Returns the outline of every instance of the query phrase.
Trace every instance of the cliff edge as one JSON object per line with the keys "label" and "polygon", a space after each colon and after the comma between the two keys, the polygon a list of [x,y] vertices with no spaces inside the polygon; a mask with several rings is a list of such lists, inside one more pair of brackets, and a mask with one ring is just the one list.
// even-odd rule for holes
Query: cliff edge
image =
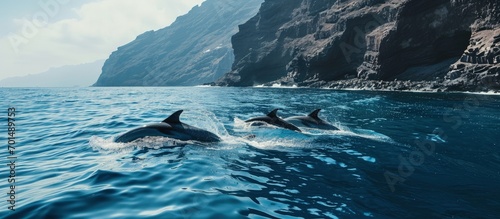
{"label": "cliff edge", "polygon": [[231,71],[218,80],[216,84],[226,86],[248,86],[278,83],[284,85],[317,86],[339,88],[381,84],[392,82],[412,87],[419,83],[432,85],[424,89],[437,90],[458,90],[477,91],[496,90],[500,89],[500,2],[493,0],[470,1],[465,0],[288,0],[266,0],[255,17],[239,26],[239,32],[232,37],[235,59]]}
{"label": "cliff edge", "polygon": [[174,23],[167,27],[156,31],[148,31],[139,36],[133,41],[119,48],[111,54],[103,66],[101,75],[94,86],[172,86],[195,85],[216,80],[229,71],[234,59],[233,50],[230,42],[231,36],[238,32],[238,25],[243,23],[256,14],[263,0],[207,0],[199,6],[195,6],[186,15],[178,17]]}

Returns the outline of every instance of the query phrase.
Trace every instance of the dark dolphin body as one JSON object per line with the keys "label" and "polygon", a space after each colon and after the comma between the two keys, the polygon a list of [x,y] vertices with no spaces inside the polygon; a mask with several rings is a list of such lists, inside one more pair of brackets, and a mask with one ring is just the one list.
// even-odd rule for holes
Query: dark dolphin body
{"label": "dark dolphin body", "polygon": [[218,142],[222,140],[219,137],[211,132],[194,127],[181,122],[180,121],[179,117],[183,110],[179,110],[166,119],[160,123],[149,124],[139,128],[137,128],[127,132],[115,139],[115,142],[122,143],[132,142],[132,141],[149,136],[167,137],[185,141],[192,140],[202,142]]}
{"label": "dark dolphin body", "polygon": [[286,121],[297,126],[304,126],[308,127],[313,128],[328,130],[338,130],[338,128],[332,125],[321,119],[318,115],[321,109],[316,109],[308,115],[306,116],[295,116],[286,118],[285,121]]}
{"label": "dark dolphin body", "polygon": [[277,116],[277,111],[280,109],[275,109],[265,116],[257,117],[246,120],[245,122],[265,122],[265,123],[284,128],[300,132],[302,131],[294,125],[282,119]]}

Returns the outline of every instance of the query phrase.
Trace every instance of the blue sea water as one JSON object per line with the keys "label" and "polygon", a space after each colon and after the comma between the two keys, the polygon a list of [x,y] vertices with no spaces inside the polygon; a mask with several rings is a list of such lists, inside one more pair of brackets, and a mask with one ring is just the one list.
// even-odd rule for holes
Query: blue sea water
{"label": "blue sea water", "polygon": [[[171,88],[0,88],[1,103],[0,156],[3,163],[0,175],[0,216],[4,218],[500,218],[500,95],[347,91],[311,89],[257,88],[176,87]],[[127,144],[112,143],[116,136],[141,125],[161,121],[178,109],[185,109],[180,119],[185,123],[211,131],[222,137],[223,142],[206,144],[162,138],[150,138]],[[245,119],[266,113],[275,108],[281,108],[279,115],[283,117],[306,114],[317,108],[322,108],[321,117],[339,127],[338,131],[307,129],[302,133],[270,127],[253,127],[243,123]],[[9,107],[15,107],[16,167],[15,211],[9,210],[9,183],[7,113]],[[253,133],[255,138],[244,138]]]}

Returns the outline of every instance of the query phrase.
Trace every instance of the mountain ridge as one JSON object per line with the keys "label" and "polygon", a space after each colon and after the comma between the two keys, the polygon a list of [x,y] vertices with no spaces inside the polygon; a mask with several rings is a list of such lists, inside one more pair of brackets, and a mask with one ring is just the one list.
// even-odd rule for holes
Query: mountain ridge
{"label": "mountain ridge", "polygon": [[91,86],[99,75],[101,71],[101,68],[105,60],[97,60],[97,61],[75,65],[70,65],[55,67],[43,72],[39,73],[7,78],[0,80],[0,86],[5,87],[78,87]]}
{"label": "mountain ridge", "polygon": [[164,86],[195,85],[213,81],[229,71],[234,59],[233,51],[230,42],[230,37],[237,32],[237,25],[243,23],[257,12],[262,0],[207,0],[199,6],[195,6],[186,14],[179,17],[169,26],[156,31],[148,31],[140,35],[133,41],[120,47],[110,55],[104,64],[102,74],[93,86]]}

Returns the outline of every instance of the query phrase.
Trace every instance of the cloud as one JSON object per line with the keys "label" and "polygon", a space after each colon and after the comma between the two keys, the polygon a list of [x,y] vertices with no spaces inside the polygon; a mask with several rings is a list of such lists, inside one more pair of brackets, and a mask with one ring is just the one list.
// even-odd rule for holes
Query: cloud
{"label": "cloud", "polygon": [[[146,31],[160,29],[172,23],[177,16],[187,13],[194,5],[201,4],[202,0],[190,0],[186,1],[170,0],[146,0],[142,1],[130,0],[105,0],[89,2],[74,8],[67,8],[67,0],[45,0],[46,4],[40,7],[31,17],[17,18],[12,21],[18,29],[0,39],[0,46],[5,49],[0,50],[0,79],[8,76],[42,72],[51,67],[84,63],[106,58],[118,47],[132,41],[138,35]],[[66,13],[71,9],[73,16],[53,21],[58,13]]]}

